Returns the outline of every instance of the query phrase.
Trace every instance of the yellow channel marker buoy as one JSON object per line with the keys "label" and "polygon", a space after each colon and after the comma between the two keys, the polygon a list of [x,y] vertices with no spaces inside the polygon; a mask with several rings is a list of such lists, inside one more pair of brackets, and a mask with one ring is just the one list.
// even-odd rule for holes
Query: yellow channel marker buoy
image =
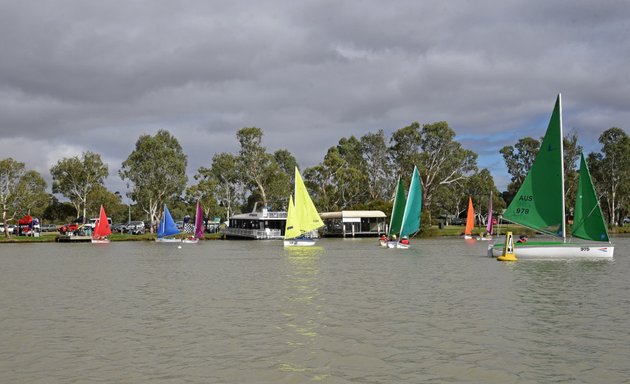
{"label": "yellow channel marker buoy", "polygon": [[516,261],[517,259],[516,255],[514,252],[514,245],[513,236],[512,232],[507,232],[506,236],[506,240],[503,251],[502,255],[498,257],[497,258],[498,261]]}

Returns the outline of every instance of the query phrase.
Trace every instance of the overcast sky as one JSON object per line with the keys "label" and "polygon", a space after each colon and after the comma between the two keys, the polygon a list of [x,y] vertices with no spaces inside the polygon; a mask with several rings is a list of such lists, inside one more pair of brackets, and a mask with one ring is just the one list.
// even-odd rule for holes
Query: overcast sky
{"label": "overcast sky", "polygon": [[613,125],[628,131],[630,112],[630,7],[626,1],[420,1],[184,1],[100,1],[78,0],[48,1],[0,0],[0,158],[11,157],[40,172],[50,182],[49,168],[63,157],[76,156],[87,150],[99,153],[109,166],[108,189],[127,192],[117,173],[122,161],[131,153],[139,136],[166,129],[178,139],[188,157],[189,180],[200,166],[210,166],[213,154],[238,151],[237,130],[254,125],[264,130],[263,144],[270,152],[285,148],[295,155],[301,168],[317,165],[340,138],[384,130],[388,138],[392,132],[416,121],[422,124],[446,120],[464,147],[479,153],[478,166],[490,169],[500,189],[509,181],[499,150],[525,136],[540,137],[544,134],[557,93],[562,92],[564,133],[576,132],[586,151],[599,151],[598,136]]}

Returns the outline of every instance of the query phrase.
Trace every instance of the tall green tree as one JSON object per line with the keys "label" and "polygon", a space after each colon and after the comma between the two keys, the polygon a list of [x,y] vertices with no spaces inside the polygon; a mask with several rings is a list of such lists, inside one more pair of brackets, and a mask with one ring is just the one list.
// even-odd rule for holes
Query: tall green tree
{"label": "tall green tree", "polygon": [[243,187],[237,165],[237,159],[235,155],[228,153],[220,153],[214,155],[212,159],[212,163],[210,168],[200,167],[195,177],[198,182],[198,189],[200,193],[209,194],[213,194],[219,205],[219,210],[215,215],[227,219],[238,210],[239,203],[243,194]]}
{"label": "tall green tree", "polygon": [[322,211],[332,211],[351,208],[368,202],[365,185],[367,180],[365,163],[362,156],[361,144],[355,137],[350,138],[342,138],[336,146],[329,148],[323,162],[316,166],[305,170],[303,176],[307,187],[311,191],[315,205]]}
{"label": "tall green tree", "polygon": [[92,189],[89,194],[88,199],[87,215],[91,218],[97,217],[100,211],[100,207],[102,204],[108,217],[117,222],[127,221],[128,213],[128,209],[127,205],[123,204],[120,197],[103,186],[99,185]]}
{"label": "tall green tree", "polygon": [[476,160],[477,154],[469,150],[464,149],[459,142],[455,141],[455,132],[443,121],[424,125],[421,132],[421,138],[419,146],[418,163],[422,182],[424,205],[431,208],[433,203],[434,193],[441,186],[453,186],[463,181],[477,170]]}
{"label": "tall green tree", "polygon": [[602,147],[601,153],[591,153],[588,157],[588,165],[592,175],[595,180],[595,187],[601,197],[600,201],[611,226],[616,225],[622,225],[626,210],[630,202],[630,139],[626,133],[621,129],[617,127],[612,127],[602,133],[598,139]]}
{"label": "tall green tree", "polygon": [[396,170],[391,172],[396,180],[400,176],[408,177],[413,171],[414,165],[418,165],[419,161],[418,151],[422,140],[422,132],[419,122],[414,122],[408,126],[400,129],[394,132],[390,140],[390,153]]}
{"label": "tall green tree", "polygon": [[129,156],[122,164],[119,174],[122,179],[127,181],[132,190],[127,194],[129,198],[138,203],[142,209],[150,217],[152,233],[157,222],[160,210],[167,200],[181,196],[187,182],[186,170],[187,162],[187,157],[177,139],[166,130],[159,130],[155,136],[147,135],[141,135],[137,141],[135,148]]}
{"label": "tall green tree", "polygon": [[37,217],[41,217],[51,200],[51,195],[46,192],[47,187],[47,183],[38,171],[29,170],[22,176],[18,184],[16,192],[17,196],[16,205],[17,210],[22,213]]}
{"label": "tall green tree", "polygon": [[268,203],[266,184],[265,170],[272,162],[273,158],[262,145],[262,141],[263,133],[262,129],[255,127],[248,127],[240,129],[237,133],[237,136],[240,146],[238,162],[244,182],[253,190],[257,191],[262,205],[266,207]]}
{"label": "tall green tree", "polygon": [[17,192],[18,186],[21,179],[25,173],[25,164],[17,161],[11,158],[0,160],[0,206],[2,210],[2,215],[3,231],[6,237],[8,237],[7,222],[10,219],[14,219],[16,215],[15,204],[16,200],[19,198]]}
{"label": "tall green tree", "polygon": [[518,140],[518,142],[513,146],[505,146],[499,151],[505,160],[508,172],[511,176],[511,181],[508,187],[508,192],[512,195],[516,194],[533,163],[538,152],[541,142],[531,137],[525,137]]}
{"label": "tall green tree", "polygon": [[60,193],[71,201],[77,211],[77,215],[82,212],[84,223],[86,219],[86,212],[88,204],[88,196],[91,190],[98,186],[102,186],[109,173],[108,166],[102,162],[100,155],[86,150],[80,157],[64,158],[58,161],[50,170],[53,181],[53,193]]}
{"label": "tall green tree", "polygon": [[397,178],[394,172],[392,172],[393,165],[383,130],[380,130],[376,133],[369,133],[361,137],[360,141],[362,154],[367,176],[367,189],[369,200],[390,200],[393,196]]}

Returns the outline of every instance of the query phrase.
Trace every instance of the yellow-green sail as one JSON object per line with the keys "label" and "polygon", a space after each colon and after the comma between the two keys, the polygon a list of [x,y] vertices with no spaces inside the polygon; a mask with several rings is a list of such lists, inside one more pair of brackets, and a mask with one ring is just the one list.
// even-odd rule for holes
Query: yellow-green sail
{"label": "yellow-green sail", "polygon": [[285,231],[285,239],[290,239],[299,237],[305,233],[310,232],[324,225],[310,197],[297,167],[295,169],[295,200],[290,199],[289,207],[287,213],[287,221]]}
{"label": "yellow-green sail", "polygon": [[560,237],[565,237],[564,224],[564,182],[561,109],[561,96],[558,95],[546,133],[539,151],[531,168],[517,193],[503,215],[504,219],[519,224]]}
{"label": "yellow-green sail", "polygon": [[290,196],[287,212],[287,217],[285,229],[285,238],[289,239],[290,238],[295,238],[300,236],[301,232],[299,226],[297,223],[297,219],[296,212],[292,196]]}
{"label": "yellow-green sail", "polygon": [[574,222],[572,228],[572,235],[586,240],[605,241],[609,241],[607,230],[592,181],[589,170],[583,155],[581,153],[581,159],[578,188],[576,195],[576,199],[574,215]]}

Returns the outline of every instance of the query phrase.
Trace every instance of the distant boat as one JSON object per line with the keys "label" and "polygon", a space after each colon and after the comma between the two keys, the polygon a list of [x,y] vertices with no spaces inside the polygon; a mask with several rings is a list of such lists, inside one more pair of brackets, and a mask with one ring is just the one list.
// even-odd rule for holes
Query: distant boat
{"label": "distant boat", "polygon": [[539,151],[523,183],[503,215],[506,220],[528,227],[561,240],[560,242],[528,242],[514,244],[513,252],[504,252],[503,248],[512,248],[497,244],[492,245],[487,249],[490,256],[498,256],[498,260],[514,260],[520,258],[552,259],[557,258],[613,258],[614,246],[610,243],[607,230],[587,165],[582,154],[579,175],[579,182],[575,205],[572,237],[587,241],[567,242],[565,217],[564,165],[563,146],[561,97],[559,94],[545,135]]}
{"label": "distant boat", "polygon": [[199,201],[197,201],[195,218],[194,235],[189,238],[185,238],[181,241],[184,243],[198,243],[199,239],[203,237],[203,214],[201,206]]}
{"label": "distant boat", "polygon": [[472,232],[472,231],[474,227],[474,212],[472,200],[471,196],[469,196],[466,225],[464,234],[464,238],[467,239],[473,239]]}
{"label": "distant boat", "polygon": [[173,237],[176,235],[180,233],[180,232],[169,211],[165,203],[164,207],[164,211],[159,223],[157,233],[156,242],[164,243],[181,242],[181,239]]}
{"label": "distant boat", "polygon": [[94,243],[108,243],[111,241],[106,237],[111,233],[111,229],[104,209],[101,204],[99,218],[95,224],[93,236],[91,242]]}
{"label": "distant boat", "polygon": [[399,236],[397,240],[388,242],[388,248],[396,248],[407,249],[410,247],[408,239],[417,233],[420,227],[420,220],[422,201],[422,191],[417,166],[414,166],[412,177],[400,227]]}
{"label": "distant boat", "polygon": [[295,167],[295,181],[294,190],[295,200],[291,195],[289,200],[284,239],[284,247],[295,246],[311,246],[315,244],[315,240],[308,236],[309,233],[325,225],[319,215],[305,186],[301,176],[297,167]]}
{"label": "distant boat", "polygon": [[489,204],[488,221],[486,228],[486,234],[481,234],[481,236],[477,237],[477,240],[481,240],[486,241],[492,240],[493,226],[493,217],[492,196],[492,191],[490,194]]}
{"label": "distant boat", "polygon": [[391,241],[395,235],[399,235],[402,224],[403,217],[406,203],[406,199],[405,192],[401,178],[399,177],[395,195],[394,202],[391,215],[387,239],[380,240],[380,245],[386,247],[388,246],[388,240]]}

